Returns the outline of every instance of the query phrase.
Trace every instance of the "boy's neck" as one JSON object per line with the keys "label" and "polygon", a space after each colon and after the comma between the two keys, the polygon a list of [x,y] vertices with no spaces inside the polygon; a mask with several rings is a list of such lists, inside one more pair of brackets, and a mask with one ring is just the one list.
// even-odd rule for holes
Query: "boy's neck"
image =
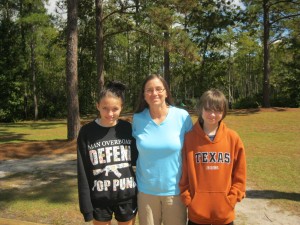
{"label": "boy's neck", "polygon": [[203,124],[203,130],[206,134],[210,136],[212,135],[216,135],[219,125],[220,124],[215,124],[211,125],[204,123]]}

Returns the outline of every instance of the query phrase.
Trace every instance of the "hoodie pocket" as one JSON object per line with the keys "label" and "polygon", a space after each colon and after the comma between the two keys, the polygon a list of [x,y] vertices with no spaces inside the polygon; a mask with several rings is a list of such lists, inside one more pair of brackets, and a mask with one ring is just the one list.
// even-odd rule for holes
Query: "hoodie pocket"
{"label": "hoodie pocket", "polygon": [[210,220],[215,220],[229,218],[233,213],[233,209],[234,209],[231,205],[225,193],[226,192],[196,192],[189,206],[189,212],[195,216],[203,219]]}

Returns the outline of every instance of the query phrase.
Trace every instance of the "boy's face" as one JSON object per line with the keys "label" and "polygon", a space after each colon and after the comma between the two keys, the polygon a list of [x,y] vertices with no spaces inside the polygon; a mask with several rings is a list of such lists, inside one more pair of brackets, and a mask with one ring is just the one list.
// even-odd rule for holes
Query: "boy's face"
{"label": "boy's face", "polygon": [[204,107],[202,113],[202,118],[204,122],[204,124],[209,125],[213,125],[217,126],[220,121],[222,120],[223,116],[223,111],[215,110],[208,107]]}

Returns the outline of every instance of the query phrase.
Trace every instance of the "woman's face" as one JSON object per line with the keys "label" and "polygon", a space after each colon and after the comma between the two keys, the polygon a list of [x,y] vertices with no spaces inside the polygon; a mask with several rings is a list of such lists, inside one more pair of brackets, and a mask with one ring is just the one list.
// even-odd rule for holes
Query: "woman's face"
{"label": "woman's face", "polygon": [[167,103],[165,101],[167,94],[163,84],[158,78],[154,78],[154,79],[148,81],[145,86],[144,95],[145,100],[148,104],[151,109],[151,107],[160,106]]}
{"label": "woman's face", "polygon": [[106,127],[110,127],[116,125],[120,115],[122,108],[122,100],[119,98],[114,97],[110,96],[105,96],[107,97],[103,97],[97,104],[97,108],[100,114],[101,120],[101,125]]}

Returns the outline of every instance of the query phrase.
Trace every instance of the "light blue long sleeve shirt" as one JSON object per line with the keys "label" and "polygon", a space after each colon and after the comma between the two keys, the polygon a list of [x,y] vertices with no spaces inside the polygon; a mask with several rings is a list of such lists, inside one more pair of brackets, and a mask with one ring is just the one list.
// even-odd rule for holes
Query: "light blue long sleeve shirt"
{"label": "light blue long sleeve shirt", "polygon": [[150,115],[149,109],[147,108],[142,112],[134,114],[133,119],[133,135],[136,139],[137,146],[139,153],[136,170],[138,190],[144,193],[154,195],[163,196],[178,195],[180,192],[178,185],[181,177],[182,167],[182,150],[185,133],[191,129],[193,124],[188,112],[182,109],[170,106],[168,114],[164,121],[159,125],[154,122]]}

